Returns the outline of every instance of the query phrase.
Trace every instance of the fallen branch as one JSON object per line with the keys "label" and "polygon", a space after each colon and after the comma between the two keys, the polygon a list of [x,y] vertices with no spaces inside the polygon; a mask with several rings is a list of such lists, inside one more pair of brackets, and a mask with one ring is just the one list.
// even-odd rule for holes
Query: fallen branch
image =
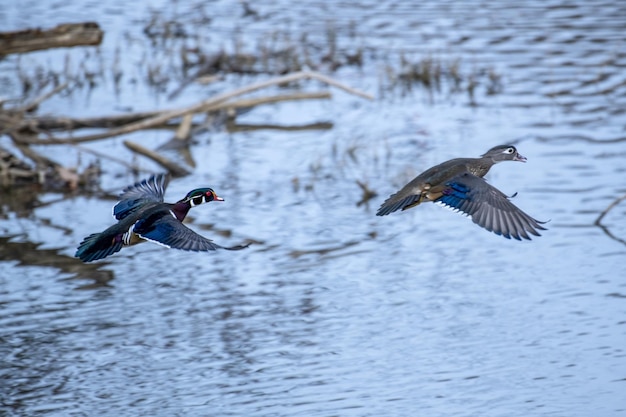
{"label": "fallen branch", "polygon": [[0,56],[15,53],[22,53],[45,49],[61,47],[68,47],[90,45],[99,45],[103,37],[103,32],[100,28],[97,23],[90,22],[74,24],[62,24],[49,30],[33,29],[18,31],[0,33]]}
{"label": "fallen branch", "polygon": [[320,92],[302,93],[287,94],[240,100],[226,103],[218,106],[218,109],[236,109],[251,108],[259,105],[275,103],[285,101],[307,100],[316,99],[328,99],[332,98],[332,93],[325,91]]}
{"label": "fallen branch", "polygon": [[191,133],[192,121],[193,114],[186,114],[183,118],[175,134],[174,139],[182,141],[187,141],[190,137]]}
{"label": "fallen branch", "polygon": [[186,114],[183,118],[173,138],[168,142],[159,146],[156,150],[175,150],[183,159],[188,166],[192,168],[196,167],[195,161],[189,148],[190,141],[192,134],[192,126],[193,114]]}
{"label": "fallen branch", "polygon": [[35,163],[38,169],[57,168],[61,166],[60,164],[53,160],[37,152],[24,143],[24,139],[18,136],[14,135],[9,135],[11,138],[15,146],[19,149],[21,153]]}
{"label": "fallen branch", "polygon": [[54,117],[44,116],[22,120],[14,129],[21,131],[43,131],[66,130],[73,130],[81,128],[111,128],[121,126],[158,115],[161,112],[155,111],[141,112],[99,117],[83,118]]}
{"label": "fallen branch", "polygon": [[10,136],[16,147],[21,152],[23,156],[31,160],[34,166],[26,163],[9,152],[0,148],[0,182],[3,186],[19,184],[19,185],[34,184],[45,184],[46,189],[50,190],[65,189],[76,189],[79,185],[88,183],[93,174],[96,174],[93,169],[93,165],[87,168],[80,174],[73,169],[69,169],[63,166],[46,156],[39,153],[30,147],[20,142],[12,133]]}
{"label": "fallen branch", "polygon": [[29,140],[25,143],[41,145],[56,144],[80,143],[94,141],[130,133],[140,130],[148,129],[163,125],[172,119],[176,118],[189,114],[200,113],[222,109],[231,106],[225,102],[235,97],[268,87],[287,83],[305,79],[315,79],[342,89],[347,92],[368,99],[373,99],[373,97],[367,94],[354,89],[321,74],[313,72],[300,72],[291,74],[256,83],[228,92],[220,94],[214,97],[190,106],[169,111],[160,112],[154,116],[119,127],[113,128],[106,132],[66,139],[56,138],[53,137],[46,140]]}
{"label": "fallen branch", "polygon": [[[15,117],[11,119],[7,116],[0,115],[0,124],[7,126],[12,125],[16,126],[13,130],[23,131],[25,130],[33,132],[57,130],[72,130],[80,128],[106,128],[119,127],[157,116],[164,111],[150,111],[148,112],[141,112],[99,117],[83,118],[50,117],[46,116],[23,120],[20,122],[16,121]],[[232,109],[236,110],[244,108],[249,108],[264,104],[269,104],[284,101],[319,99],[328,99],[332,97],[331,93],[326,91],[319,92],[288,94],[233,101],[217,106],[211,111],[217,111],[227,109]],[[171,125],[160,125],[169,127]],[[189,116],[194,113],[188,113]],[[1,120],[4,117],[6,121]]]}
{"label": "fallen branch", "polygon": [[124,141],[124,145],[132,151],[142,155],[152,160],[162,166],[172,174],[172,176],[179,177],[189,175],[189,171],[183,167],[157,153],[142,146],[133,142],[128,141]]}
{"label": "fallen branch", "polygon": [[329,122],[321,122],[299,125],[288,125],[266,124],[242,124],[227,122],[226,126],[226,130],[230,133],[250,131],[261,130],[297,131],[310,130],[328,130],[333,128],[333,124]]}

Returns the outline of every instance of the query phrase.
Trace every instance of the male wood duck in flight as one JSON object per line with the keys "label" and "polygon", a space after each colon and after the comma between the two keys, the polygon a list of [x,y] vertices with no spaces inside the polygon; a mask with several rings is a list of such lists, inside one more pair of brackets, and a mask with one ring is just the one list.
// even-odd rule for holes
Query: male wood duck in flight
{"label": "male wood duck in flight", "polygon": [[171,248],[192,251],[212,251],[217,249],[240,250],[249,245],[240,245],[232,247],[223,247],[187,228],[182,222],[191,208],[212,201],[224,201],[210,188],[200,188],[192,190],[182,199],[175,203],[165,203],[163,198],[165,189],[169,181],[169,177],[163,174],[158,174],[124,189],[120,197],[120,201],[113,207],[113,215],[119,222],[102,232],[89,235],[82,241],[74,255],[86,263],[104,258],[120,251],[122,247],[145,241],[150,241]]}
{"label": "male wood duck in flight", "polygon": [[396,193],[390,196],[381,206],[376,214],[381,217],[401,209],[405,210],[426,201],[435,202],[470,216],[474,222],[487,230],[510,239],[530,239],[529,234],[540,236],[537,230],[547,230],[540,225],[545,223],[532,218],[513,204],[506,195],[486,182],[483,178],[494,164],[504,161],[513,161],[526,162],[526,158],[519,154],[513,145],[501,145],[492,148],[479,158],[457,158],[444,162],[429,169],[420,174]]}

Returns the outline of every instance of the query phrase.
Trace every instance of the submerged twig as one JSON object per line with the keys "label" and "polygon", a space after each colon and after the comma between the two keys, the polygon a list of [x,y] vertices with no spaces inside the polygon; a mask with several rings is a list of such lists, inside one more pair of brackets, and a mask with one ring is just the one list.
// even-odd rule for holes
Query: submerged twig
{"label": "submerged twig", "polygon": [[621,203],[622,201],[626,200],[626,194],[616,199],[603,210],[597,218],[594,223],[594,225],[600,227],[610,238],[615,240],[621,243],[626,245],[626,240],[623,239],[616,236],[610,231],[608,227],[602,224],[601,222],[606,215],[615,207]]}
{"label": "submerged twig", "polygon": [[19,108],[15,111],[22,112],[27,112],[31,111],[35,109],[43,102],[58,93],[65,89],[70,84],[66,82],[59,85],[50,91],[41,95],[30,102]]}
{"label": "submerged twig", "polygon": [[378,195],[375,191],[371,190],[367,184],[368,183],[361,182],[360,180],[356,180],[356,184],[361,188],[362,192],[362,196],[361,200],[357,203],[357,207],[367,203],[369,200],[377,196]]}

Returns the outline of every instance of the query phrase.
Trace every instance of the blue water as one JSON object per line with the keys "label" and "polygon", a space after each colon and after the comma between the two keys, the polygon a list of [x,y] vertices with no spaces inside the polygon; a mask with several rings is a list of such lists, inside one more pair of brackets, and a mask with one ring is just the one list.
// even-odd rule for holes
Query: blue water
{"label": "blue water", "polygon": [[[331,130],[259,130],[231,133],[219,128],[199,135],[191,150],[196,166],[192,175],[171,181],[165,200],[174,202],[196,187],[211,186],[225,201],[192,209],[189,227],[225,246],[251,239],[258,242],[243,252],[185,253],[148,244],[127,248],[94,268],[70,259],[82,237],[112,225],[111,200],[81,195],[40,194],[38,208],[19,210],[2,201],[0,285],[0,415],[289,416],[620,416],[626,414],[626,277],[626,201],[618,204],[601,220],[607,231],[593,224],[605,208],[626,193],[626,143],[625,7],[618,2],[500,2],[482,3],[428,2],[412,5],[399,2],[253,2],[257,17],[245,16],[239,2],[153,2],[149,5],[77,1],[60,4],[7,2],[0,12],[0,28],[14,29],[96,19],[107,33],[99,50],[41,51],[0,62],[0,76],[10,80],[19,65],[22,71],[62,65],[68,55],[74,72],[87,52],[89,65],[102,66],[104,75],[93,91],[55,97],[43,104],[40,113],[94,115],[179,107],[270,76],[230,76],[214,85],[191,84],[171,102],[166,95],[177,87],[178,73],[158,91],[146,83],[146,73],[176,54],[150,45],[142,30],[152,14],[185,22],[207,49],[231,48],[234,31],[250,51],[265,34],[276,31],[323,44],[329,25],[337,31],[340,49],[364,48],[363,67],[346,66],[330,76],[377,97],[371,102],[332,88],[333,99],[261,106],[238,118],[238,123],[298,125],[322,121],[334,124]],[[478,156],[496,144],[513,142],[529,162],[498,164],[486,178],[532,216],[549,222],[547,232],[529,242],[510,241],[482,230],[464,217],[431,204],[381,218],[373,215],[383,200],[424,169],[455,156]],[[413,60],[429,56],[447,63],[457,60],[464,77],[473,73],[479,83],[473,100],[463,91],[389,88],[385,67],[398,62],[400,53]],[[146,131],[83,146],[135,163],[147,172],[160,171],[151,161],[133,157],[121,142],[131,139],[153,149],[172,133]],[[136,179],[125,167],[103,158],[102,188],[115,193]],[[96,157],[66,146],[38,148],[67,165],[83,167]],[[117,47],[124,76],[117,94],[111,77]],[[379,194],[364,205],[356,206],[362,195],[357,179]],[[501,90],[492,96],[487,90],[488,71],[500,76]],[[5,96],[19,96],[19,87],[6,81]],[[327,88],[318,82],[301,82],[307,92]]]}

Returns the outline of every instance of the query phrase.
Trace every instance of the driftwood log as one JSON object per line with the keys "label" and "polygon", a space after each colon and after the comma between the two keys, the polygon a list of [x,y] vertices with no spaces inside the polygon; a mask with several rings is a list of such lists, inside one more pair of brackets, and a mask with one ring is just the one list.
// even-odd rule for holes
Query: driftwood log
{"label": "driftwood log", "polygon": [[51,48],[80,46],[91,45],[99,45],[103,38],[103,32],[97,23],[91,22],[79,23],[62,24],[48,30],[36,29],[29,29],[20,31],[8,32],[0,32],[0,56],[15,53],[22,53]]}

